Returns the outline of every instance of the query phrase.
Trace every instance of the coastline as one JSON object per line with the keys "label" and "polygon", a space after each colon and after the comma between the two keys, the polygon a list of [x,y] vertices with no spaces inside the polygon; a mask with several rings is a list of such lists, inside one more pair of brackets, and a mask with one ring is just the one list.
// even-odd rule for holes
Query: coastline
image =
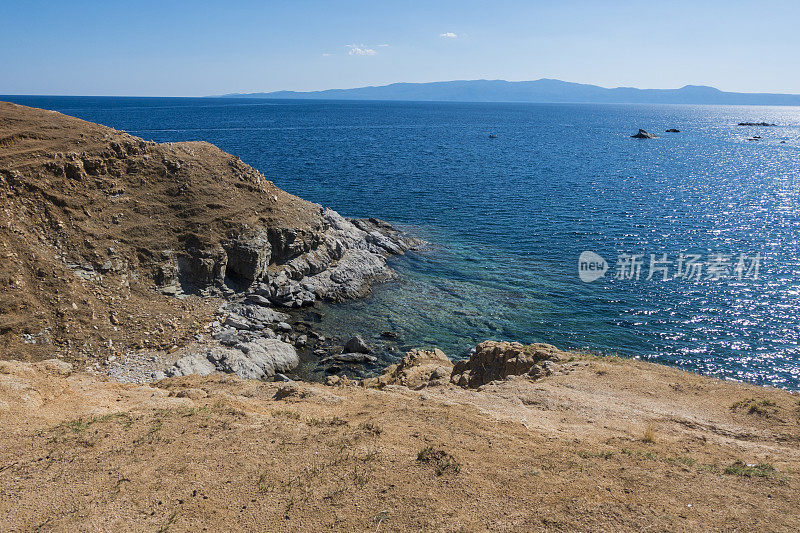
{"label": "coastline", "polygon": [[[281,191],[252,168],[208,143],[157,144],[56,113],[0,104],[0,124],[11,124],[0,139],[0,176],[3,306],[14,311],[3,316],[0,377],[0,529],[195,529],[464,530],[641,529],[643,522],[660,529],[791,529],[799,512],[796,495],[800,485],[800,406],[797,393],[712,378],[653,363],[563,351],[551,345],[485,341],[468,358],[454,363],[438,348],[396,350],[397,362],[381,369],[369,338],[324,338],[314,327],[315,302],[362,297],[395,275],[385,260],[421,244],[378,219],[349,219]],[[325,383],[298,381],[291,372],[308,362]]]}

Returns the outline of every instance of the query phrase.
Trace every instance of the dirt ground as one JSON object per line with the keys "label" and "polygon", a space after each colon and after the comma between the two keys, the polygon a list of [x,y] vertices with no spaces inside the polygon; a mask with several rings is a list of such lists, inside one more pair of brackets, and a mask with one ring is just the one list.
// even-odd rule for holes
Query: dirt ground
{"label": "dirt ground", "polygon": [[415,391],[394,385],[379,391],[360,387],[250,382],[227,376],[175,378],[149,386],[126,385],[85,374],[69,374],[60,363],[0,363],[0,531],[387,531],[402,530],[471,531],[654,530],[797,531],[800,521],[800,396],[783,391],[725,382],[635,360],[586,358],[566,363],[563,372],[535,381],[519,377],[469,390],[447,385]]}

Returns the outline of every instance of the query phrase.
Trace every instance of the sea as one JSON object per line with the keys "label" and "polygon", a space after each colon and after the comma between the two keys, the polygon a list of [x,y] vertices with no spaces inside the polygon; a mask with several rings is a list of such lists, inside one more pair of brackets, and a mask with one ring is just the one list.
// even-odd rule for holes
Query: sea
{"label": "sea", "polygon": [[[318,328],[334,336],[362,335],[390,361],[412,347],[438,347],[454,359],[465,357],[478,342],[488,339],[550,343],[565,349],[645,359],[717,377],[800,390],[800,108],[739,106],[318,101],[215,98],[161,98],[0,96],[4,100],[55,110],[159,142],[198,140],[210,141],[258,169],[281,188],[347,216],[384,218],[427,242],[420,250],[389,260],[399,279],[376,288],[370,298],[320,308]],[[659,136],[654,139],[630,138],[640,127]],[[389,331],[399,335],[393,348],[379,334]],[[739,122],[769,122],[777,126],[738,126]]]}

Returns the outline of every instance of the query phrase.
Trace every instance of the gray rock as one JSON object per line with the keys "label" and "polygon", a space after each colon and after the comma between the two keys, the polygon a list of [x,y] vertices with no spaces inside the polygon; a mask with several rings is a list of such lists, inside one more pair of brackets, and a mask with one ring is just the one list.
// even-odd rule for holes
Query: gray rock
{"label": "gray rock", "polygon": [[296,351],[290,344],[274,339],[264,339],[262,338],[237,346],[245,355],[249,359],[261,369],[266,377],[270,377],[279,372],[287,372],[296,367],[299,363],[299,358]]}
{"label": "gray rock", "polygon": [[289,315],[260,305],[248,305],[245,303],[235,303],[228,306],[230,312],[249,319],[268,324],[276,322],[285,321],[289,319]]}
{"label": "gray rock", "polygon": [[246,296],[246,300],[255,304],[263,306],[269,306],[270,302],[269,299],[259,294],[250,294]]}
{"label": "gray rock", "polygon": [[299,359],[295,350],[291,345],[275,339],[255,338],[231,347],[219,346],[207,349],[203,352],[185,356],[177,361],[174,366],[167,370],[167,375],[176,376],[195,374],[205,375],[218,371],[235,374],[244,379],[260,379],[272,377],[277,373],[287,372],[299,365]]}
{"label": "gray rock", "polygon": [[166,371],[167,375],[172,377],[189,375],[193,374],[208,375],[216,371],[215,365],[206,357],[201,354],[194,354],[185,356],[179,359],[171,368]]}
{"label": "gray rock", "polygon": [[243,379],[249,379],[258,380],[264,378],[265,374],[264,370],[243,352],[237,349],[227,349],[217,363],[221,370],[227,373],[231,373],[235,374]]}
{"label": "gray rock", "polygon": [[232,315],[227,318],[224,324],[227,326],[234,328],[238,330],[247,330],[251,329],[252,325],[248,320],[243,317]]}
{"label": "gray rock", "polygon": [[373,351],[370,348],[363,339],[359,336],[355,336],[348,340],[344,347],[344,352],[369,354]]}
{"label": "gray rock", "polygon": [[251,282],[260,280],[265,274],[271,258],[272,250],[269,240],[263,235],[257,235],[247,238],[241,238],[224,246],[227,257],[227,274]]}
{"label": "gray rock", "polygon": [[632,138],[643,139],[652,139],[657,138],[657,135],[650,133],[645,130],[641,129],[639,129],[638,133],[635,134],[631,136]]}
{"label": "gray rock", "polygon": [[345,363],[372,363],[377,361],[377,357],[362,353],[343,353],[330,356],[320,361],[321,364],[333,361]]}
{"label": "gray rock", "polygon": [[292,331],[292,327],[289,323],[285,322],[278,322],[276,325],[277,330],[281,332],[288,332]]}

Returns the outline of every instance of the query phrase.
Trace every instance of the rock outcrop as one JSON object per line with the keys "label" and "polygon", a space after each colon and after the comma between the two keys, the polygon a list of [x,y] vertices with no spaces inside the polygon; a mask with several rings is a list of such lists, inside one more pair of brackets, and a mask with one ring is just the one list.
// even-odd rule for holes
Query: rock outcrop
{"label": "rock outcrop", "polygon": [[291,345],[276,339],[258,337],[244,342],[239,342],[229,347],[213,347],[198,353],[186,355],[177,361],[173,367],[168,370],[166,374],[171,377],[194,374],[207,375],[216,371],[235,374],[244,379],[259,379],[270,378],[279,373],[287,372],[295,368],[300,362],[296,351]]}
{"label": "rock outcrop", "polygon": [[388,385],[401,385],[416,390],[430,386],[445,385],[449,384],[451,373],[454,365],[440,349],[428,350],[416,350],[410,351],[396,364],[387,367],[380,376],[361,381],[363,386],[373,388],[382,388]]}
{"label": "rock outcrop", "polygon": [[657,135],[650,133],[643,129],[639,129],[638,133],[631,135],[632,138],[643,139],[653,139],[658,137]]}
{"label": "rock outcrop", "polygon": [[387,266],[385,258],[394,254],[401,254],[421,242],[407,236],[383,221],[376,219],[347,219],[331,209],[320,209],[321,222],[318,232],[313,234],[309,248],[295,255],[285,250],[281,255],[283,261],[272,266],[261,276],[250,281],[258,282],[254,287],[255,294],[262,296],[272,304],[283,307],[296,308],[313,304],[316,300],[339,301],[367,296],[373,284],[388,281],[394,277],[393,271]]}
{"label": "rock outcrop", "polygon": [[680,133],[681,131],[681,130],[673,128],[668,128],[670,129],[666,129],[665,132],[670,133]]}
{"label": "rock outcrop", "polygon": [[496,380],[501,380],[514,375],[527,375],[534,378],[543,376],[552,372],[554,364],[569,358],[570,354],[548,344],[536,344],[524,345],[514,342],[484,341],[478,345],[469,359],[457,362],[454,367],[451,378],[451,382],[462,387],[475,388]]}

